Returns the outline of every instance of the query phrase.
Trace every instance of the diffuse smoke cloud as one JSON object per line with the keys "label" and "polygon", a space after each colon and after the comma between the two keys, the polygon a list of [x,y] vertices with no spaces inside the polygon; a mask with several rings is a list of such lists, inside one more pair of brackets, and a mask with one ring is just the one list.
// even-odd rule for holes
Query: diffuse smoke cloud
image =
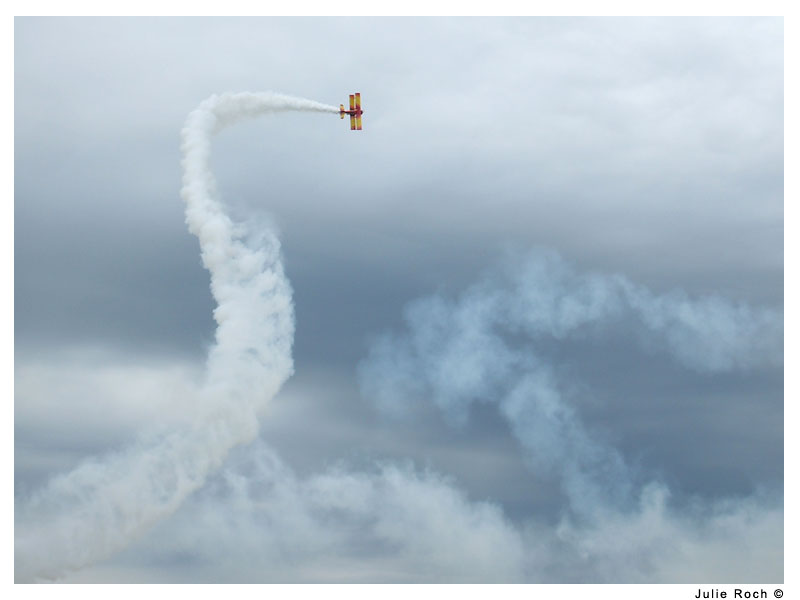
{"label": "diffuse smoke cloud", "polygon": [[642,487],[636,505],[626,508],[605,507],[590,519],[565,518],[556,523],[535,516],[512,522],[497,504],[471,498],[449,478],[428,470],[415,469],[410,463],[381,463],[365,470],[336,465],[319,474],[300,477],[259,439],[253,444],[237,450],[210,482],[185,502],[177,513],[139,544],[126,565],[143,567],[150,580],[189,582],[545,582],[549,583],[622,582],[781,582],[783,515],[780,502],[768,495],[700,503],[691,510],[670,509],[668,489],[656,483]]}
{"label": "diffuse smoke cloud", "polygon": [[[613,530],[632,529],[630,546],[621,550],[640,562],[650,556],[655,563],[643,565],[622,580],[658,580],[658,565],[681,555],[667,547],[689,531],[712,531],[716,540],[745,538],[767,550],[762,556],[779,557],[782,546],[782,520],[779,500],[770,497],[766,511],[754,510],[755,501],[706,504],[696,517],[673,515],[668,507],[669,490],[657,481],[649,481],[630,467],[616,449],[592,436],[567,398],[565,383],[541,346],[578,339],[597,338],[616,330],[629,331],[649,352],[661,351],[667,360],[700,373],[721,373],[745,369],[780,368],[783,362],[783,317],[780,311],[734,303],[718,297],[691,299],[680,291],[659,296],[621,276],[578,272],[553,251],[539,251],[507,258],[502,270],[492,273],[453,300],[436,295],[413,302],[404,314],[407,328],[402,334],[385,334],[376,339],[358,371],[363,394],[391,415],[408,414],[416,402],[433,401],[452,425],[463,426],[474,403],[494,403],[507,422],[533,471],[554,474],[560,479],[566,503],[557,532],[544,528],[537,542],[547,539],[545,555],[557,555],[597,581],[613,571],[619,576],[623,557],[613,550]],[[728,558],[741,569],[753,568],[752,557],[746,553]],[[616,563],[617,569],[593,568],[603,561]],[[765,568],[782,574],[780,559]],[[538,563],[530,567],[541,576],[549,572]]]}
{"label": "diffuse smoke cloud", "polygon": [[196,411],[181,429],[151,435],[125,451],[88,462],[57,478],[16,509],[15,572],[17,582],[56,578],[69,570],[86,566],[122,548],[156,521],[173,512],[190,493],[202,485],[209,473],[219,467],[231,447],[252,440],[258,429],[256,410],[274,395],[293,371],[291,351],[294,329],[292,294],[281,264],[279,242],[271,232],[251,232],[245,223],[233,223],[215,192],[215,181],[210,169],[211,136],[241,119],[283,111],[339,113],[336,107],[273,93],[231,93],[211,96],[189,115],[182,133],[184,202],[188,227],[199,239],[203,262],[211,276],[211,290],[218,305],[213,315],[217,321],[216,342],[208,355],[206,380],[196,387]]}
{"label": "diffuse smoke cloud", "polygon": [[410,463],[379,463],[370,468],[356,470],[340,464],[308,477],[300,477],[258,438],[253,444],[235,451],[225,466],[171,518],[149,536],[140,552],[153,565],[174,564],[176,555],[189,574],[170,572],[170,580],[222,582],[414,582],[439,581],[504,582],[522,581],[523,547],[521,538],[496,505],[486,502],[475,502],[445,478],[433,472],[416,470]]}

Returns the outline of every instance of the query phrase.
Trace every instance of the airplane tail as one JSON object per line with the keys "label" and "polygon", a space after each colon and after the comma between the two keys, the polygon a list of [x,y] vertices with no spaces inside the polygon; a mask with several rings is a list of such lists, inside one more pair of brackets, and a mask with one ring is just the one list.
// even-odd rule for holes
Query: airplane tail
{"label": "airplane tail", "polygon": [[340,104],[340,119],[344,119],[344,109],[345,111],[343,104]]}

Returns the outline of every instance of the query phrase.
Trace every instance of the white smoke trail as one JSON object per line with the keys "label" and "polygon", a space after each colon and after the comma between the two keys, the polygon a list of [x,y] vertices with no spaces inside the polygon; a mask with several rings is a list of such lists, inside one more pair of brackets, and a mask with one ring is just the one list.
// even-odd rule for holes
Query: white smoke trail
{"label": "white smoke trail", "polygon": [[285,111],[338,113],[338,107],[272,93],[228,93],[210,97],[189,115],[182,133],[183,171],[182,196],[186,204],[186,221],[191,232],[199,238],[204,266],[210,271],[212,293],[218,305],[213,314],[218,324],[215,344],[208,356],[206,381],[196,389],[196,413],[187,427],[142,440],[126,451],[87,462],[69,473],[55,478],[26,503],[17,507],[15,534],[15,579],[19,582],[56,578],[68,571],[83,567],[117,552],[158,520],[173,512],[190,493],[201,486],[209,473],[220,466],[231,447],[254,439],[258,428],[257,409],[270,399],[293,372],[291,351],[295,329],[291,289],[282,269],[279,243],[272,232],[249,232],[244,224],[233,223],[216,195],[214,178],[210,169],[211,137],[220,130],[244,118]]}

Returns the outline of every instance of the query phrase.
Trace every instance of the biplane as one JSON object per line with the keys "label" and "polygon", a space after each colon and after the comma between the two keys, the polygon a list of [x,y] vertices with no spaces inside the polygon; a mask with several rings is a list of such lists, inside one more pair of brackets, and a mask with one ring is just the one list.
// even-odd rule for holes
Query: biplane
{"label": "biplane", "polygon": [[362,117],[363,111],[361,107],[361,93],[349,94],[349,102],[350,110],[345,110],[344,105],[340,103],[340,118],[343,119],[345,114],[350,115],[350,122],[351,130],[362,130]]}

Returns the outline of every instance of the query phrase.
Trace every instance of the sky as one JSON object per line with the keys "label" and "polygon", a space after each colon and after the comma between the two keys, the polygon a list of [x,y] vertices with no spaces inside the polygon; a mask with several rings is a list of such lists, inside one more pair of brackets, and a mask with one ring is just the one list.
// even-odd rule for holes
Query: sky
{"label": "sky", "polygon": [[[14,22],[14,447],[15,582],[438,582],[659,583],[783,581],[784,36],[781,18],[16,18]],[[364,130],[353,133],[336,109],[355,91],[362,93]]]}

